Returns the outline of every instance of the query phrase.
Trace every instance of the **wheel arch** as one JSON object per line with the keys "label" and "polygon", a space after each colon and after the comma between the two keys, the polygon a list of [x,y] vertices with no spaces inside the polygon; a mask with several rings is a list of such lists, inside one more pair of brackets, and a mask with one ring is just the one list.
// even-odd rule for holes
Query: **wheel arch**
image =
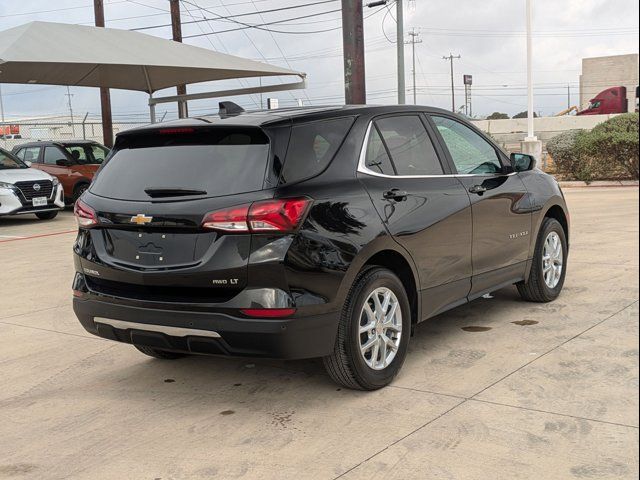
{"label": "wheel arch", "polygon": [[564,209],[558,204],[554,204],[548,208],[542,218],[552,218],[558,221],[562,225],[565,235],[567,241],[567,245],[569,245],[569,234],[570,236],[569,227],[569,223],[568,216]]}
{"label": "wheel arch", "polygon": [[416,324],[421,317],[420,290],[419,277],[413,260],[407,252],[402,250],[400,246],[388,236],[383,236],[364,248],[351,264],[342,282],[341,292],[344,292],[340,301],[341,305],[346,299],[346,294],[360,272],[366,268],[373,266],[380,266],[388,269],[398,276],[405,288],[411,307],[412,324]]}

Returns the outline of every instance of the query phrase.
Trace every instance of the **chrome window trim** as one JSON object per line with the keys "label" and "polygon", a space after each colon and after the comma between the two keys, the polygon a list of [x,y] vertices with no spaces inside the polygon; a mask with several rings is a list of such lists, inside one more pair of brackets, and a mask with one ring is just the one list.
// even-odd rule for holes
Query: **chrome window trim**
{"label": "chrome window trim", "polygon": [[357,170],[358,173],[384,178],[399,179],[412,179],[435,178],[452,178],[475,177],[511,176],[517,174],[517,172],[512,172],[508,174],[494,174],[490,173],[474,174],[451,174],[429,175],[388,175],[372,171],[366,167],[366,153],[374,120],[370,120],[368,125],[361,150]]}
{"label": "chrome window trim", "polygon": [[131,322],[119,320],[100,317],[95,317],[93,322],[97,323],[109,325],[115,328],[124,330],[131,329],[154,332],[163,333],[170,336],[179,337],[196,336],[214,338],[221,338],[217,332],[187,328],[149,324]]}

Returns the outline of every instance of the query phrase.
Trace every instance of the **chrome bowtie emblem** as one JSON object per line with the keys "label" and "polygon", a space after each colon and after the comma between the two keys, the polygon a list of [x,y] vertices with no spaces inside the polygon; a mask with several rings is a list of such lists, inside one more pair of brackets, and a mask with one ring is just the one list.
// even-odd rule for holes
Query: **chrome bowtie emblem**
{"label": "chrome bowtie emblem", "polygon": [[33,190],[37,192],[38,190],[39,192],[41,188],[40,184],[36,183],[33,186]]}
{"label": "chrome bowtie emblem", "polygon": [[153,218],[154,217],[143,215],[145,214],[138,214],[132,217],[131,216],[130,222],[139,225],[147,224],[151,222]]}

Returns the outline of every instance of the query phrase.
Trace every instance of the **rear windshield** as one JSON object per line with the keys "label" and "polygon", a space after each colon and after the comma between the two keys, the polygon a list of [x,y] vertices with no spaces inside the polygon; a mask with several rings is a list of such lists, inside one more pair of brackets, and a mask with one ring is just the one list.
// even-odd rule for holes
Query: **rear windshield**
{"label": "rear windshield", "polygon": [[263,186],[266,168],[269,158],[269,139],[260,129],[241,129],[215,128],[196,132],[189,129],[166,129],[153,134],[126,136],[119,139],[113,154],[102,167],[91,186],[91,192],[97,195],[117,199],[140,201],[156,200],[160,198],[187,197],[214,197],[260,190]]}

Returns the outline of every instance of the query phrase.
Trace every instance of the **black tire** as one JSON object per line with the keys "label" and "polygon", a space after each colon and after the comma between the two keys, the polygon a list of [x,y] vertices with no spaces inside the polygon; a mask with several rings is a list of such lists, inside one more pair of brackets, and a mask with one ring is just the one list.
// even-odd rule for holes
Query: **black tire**
{"label": "black tire", "polygon": [[53,219],[58,215],[58,211],[49,211],[45,212],[38,212],[35,214],[39,220],[49,220]]}
{"label": "black tire", "polygon": [[[398,277],[390,270],[380,267],[370,267],[359,274],[349,292],[342,311],[333,354],[322,359],[329,375],[335,382],[348,388],[360,390],[374,390],[379,389],[389,384],[400,370],[405,359],[407,352],[411,328],[411,313],[410,306],[404,286]],[[402,332],[399,345],[395,357],[387,367],[381,370],[375,370],[368,365],[360,352],[360,336],[368,334],[360,334],[359,330],[364,303],[375,288],[386,287],[394,293],[398,301],[402,316]]]}
{"label": "black tire", "polygon": [[73,193],[73,203],[75,203],[80,197],[88,188],[90,184],[82,182],[84,183],[82,183],[77,184],[74,188]]}
{"label": "black tire", "polygon": [[[519,293],[524,300],[541,303],[551,302],[559,296],[562,290],[566,276],[568,252],[566,234],[562,226],[556,219],[550,218],[545,218],[538,233],[532,266],[527,280],[516,284]],[[555,287],[551,288],[545,283],[543,271],[543,253],[545,241],[551,232],[555,232],[559,237],[562,245],[563,261],[562,270],[559,281]]]}
{"label": "black tire", "polygon": [[173,360],[185,357],[187,354],[178,353],[169,351],[146,346],[140,345],[134,345],[135,348],[144,354],[154,358],[168,360]]}

